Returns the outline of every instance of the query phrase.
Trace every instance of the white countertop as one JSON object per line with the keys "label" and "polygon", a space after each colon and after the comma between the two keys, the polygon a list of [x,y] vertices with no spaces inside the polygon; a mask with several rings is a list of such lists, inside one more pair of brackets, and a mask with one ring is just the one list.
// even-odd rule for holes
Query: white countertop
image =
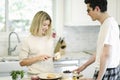
{"label": "white countertop", "polygon": [[[68,75],[63,75],[63,76],[62,80],[74,80],[72,79],[73,77],[67,74]],[[12,80],[11,76],[6,76],[4,77],[0,77],[0,80]],[[30,78],[26,78],[25,77],[22,79],[19,80],[32,80]],[[81,78],[82,78],[82,77],[81,76]]]}
{"label": "white countertop", "polygon": [[[11,76],[2,76],[4,77],[0,77],[0,80],[12,80]],[[26,75],[25,78],[21,79],[22,80],[32,80],[30,78],[26,78]]]}
{"label": "white countertop", "polygon": [[5,77],[0,77],[0,80],[12,80],[11,77],[12,76],[3,76]]}
{"label": "white countertop", "polygon": [[[12,62],[0,62],[0,65],[2,65],[2,66],[0,66],[0,71],[2,73],[7,71],[7,72],[10,72],[11,70],[17,69],[17,70],[20,69],[20,70],[23,69],[23,67],[20,66],[19,64],[19,61],[12,61]],[[85,62],[91,55],[88,54],[85,54],[86,53],[80,52],[80,53],[68,53],[63,56],[62,56],[62,59],[67,59],[68,60],[68,59],[80,59],[80,65],[79,66]],[[89,67],[83,71],[83,74],[85,77],[92,77],[94,71],[94,68],[93,65]],[[0,76],[0,80],[12,80],[11,77],[8,74],[7,76],[3,76],[2,77]],[[11,68],[8,68],[8,66]],[[26,80],[26,79],[23,79],[23,80]],[[26,68],[24,68],[26,70]],[[4,69],[6,69],[4,70]],[[10,69],[8,70],[8,69]],[[8,58],[7,58],[8,59]],[[5,68],[6,67],[6,68]],[[88,72],[89,72],[89,73]]]}

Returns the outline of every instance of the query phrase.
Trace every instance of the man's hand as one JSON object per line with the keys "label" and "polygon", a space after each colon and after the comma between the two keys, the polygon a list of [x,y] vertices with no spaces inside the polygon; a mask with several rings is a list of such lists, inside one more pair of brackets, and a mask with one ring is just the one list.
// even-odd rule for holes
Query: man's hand
{"label": "man's hand", "polygon": [[83,64],[82,66],[74,70],[73,69],[73,73],[75,70],[78,74],[85,69],[85,66]]}

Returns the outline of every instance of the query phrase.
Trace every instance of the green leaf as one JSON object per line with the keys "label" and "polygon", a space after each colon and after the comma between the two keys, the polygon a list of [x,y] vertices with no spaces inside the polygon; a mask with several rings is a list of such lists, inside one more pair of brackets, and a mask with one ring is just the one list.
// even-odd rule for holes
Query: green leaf
{"label": "green leaf", "polygon": [[21,71],[17,70],[16,71],[14,70],[10,72],[10,76],[12,76],[12,79],[15,80],[17,79],[20,74],[21,80],[24,76],[24,71],[22,69]]}

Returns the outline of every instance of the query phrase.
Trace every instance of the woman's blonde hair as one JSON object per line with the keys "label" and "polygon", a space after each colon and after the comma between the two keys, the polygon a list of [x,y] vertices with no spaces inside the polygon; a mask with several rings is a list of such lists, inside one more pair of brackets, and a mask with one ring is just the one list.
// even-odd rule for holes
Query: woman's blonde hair
{"label": "woman's blonde hair", "polygon": [[32,21],[32,23],[30,29],[31,34],[35,36],[39,36],[39,37],[43,36],[41,30],[42,32],[41,28],[42,30],[43,23],[44,21],[49,20],[50,22],[50,24],[46,34],[46,36],[50,36],[51,34],[51,22],[52,22],[51,18],[47,13],[43,11],[40,11],[36,13]]}

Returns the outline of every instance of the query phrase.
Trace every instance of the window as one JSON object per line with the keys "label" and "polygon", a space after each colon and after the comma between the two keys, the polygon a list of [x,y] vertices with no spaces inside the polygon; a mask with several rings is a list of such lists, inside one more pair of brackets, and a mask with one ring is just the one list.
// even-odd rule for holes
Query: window
{"label": "window", "polygon": [[[1,0],[0,4],[0,8],[2,12],[0,14],[0,31],[6,31],[7,28],[9,32],[10,31],[24,32],[23,31],[25,32],[30,30],[29,29],[31,22],[33,18],[36,13],[37,12],[41,10],[42,10],[46,11],[52,18],[52,0]],[[4,5],[5,7],[5,3],[7,4],[6,6],[9,6],[7,7],[6,8],[9,8],[7,9],[6,10],[8,11],[6,11],[7,13],[6,14],[9,16],[5,16],[5,9]],[[8,23],[5,28],[5,22],[6,22]],[[6,17],[8,18],[5,18]]]}
{"label": "window", "polygon": [[4,8],[5,4],[5,0],[1,0],[0,3],[0,12],[1,10],[0,15],[0,31],[4,31],[5,29],[5,6]]}

